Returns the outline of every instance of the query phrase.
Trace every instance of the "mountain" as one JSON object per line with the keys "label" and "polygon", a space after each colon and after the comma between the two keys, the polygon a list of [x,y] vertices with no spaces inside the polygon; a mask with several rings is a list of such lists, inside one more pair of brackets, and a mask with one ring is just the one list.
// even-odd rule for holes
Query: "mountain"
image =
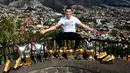
{"label": "mountain", "polygon": [[3,4],[7,5],[12,2],[16,1],[18,0],[0,0],[0,3]]}
{"label": "mountain", "polygon": [[104,0],[104,2],[103,3],[108,5],[115,6],[128,7],[130,7],[130,0]]}
{"label": "mountain", "polygon": [[[94,5],[98,5],[103,4],[115,6],[126,6],[130,7],[130,0],[36,0],[38,1],[45,5],[52,7],[53,7],[55,3],[56,6],[62,6],[70,4],[81,4],[89,6]],[[34,1],[32,0],[0,0],[0,3],[3,4],[8,5],[12,2],[18,1],[22,3],[29,3],[30,1]]]}
{"label": "mountain", "polygon": [[28,7],[26,6],[34,7],[34,8],[38,6],[41,7],[45,6],[53,9],[54,10],[58,11],[62,11],[65,6],[72,4],[80,4],[88,7],[89,6],[98,6],[107,5],[111,6],[124,7],[130,7],[130,0],[0,0],[0,4],[5,5],[12,6],[20,8]]}

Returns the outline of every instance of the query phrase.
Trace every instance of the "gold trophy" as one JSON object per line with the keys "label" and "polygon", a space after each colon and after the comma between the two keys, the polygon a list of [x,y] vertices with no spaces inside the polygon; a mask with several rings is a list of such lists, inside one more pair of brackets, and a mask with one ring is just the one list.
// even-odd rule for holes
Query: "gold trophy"
{"label": "gold trophy", "polygon": [[54,50],[47,50],[47,53],[50,60],[54,59],[53,58],[53,56],[55,52]]}
{"label": "gold trophy", "polygon": [[98,60],[102,59],[107,56],[107,53],[106,52],[102,52],[97,56],[97,60]]}
{"label": "gold trophy", "polygon": [[11,68],[10,65],[10,60],[7,60],[7,61],[4,68],[4,73],[7,73],[10,69]]}
{"label": "gold trophy", "polygon": [[24,65],[29,66],[32,64],[31,58],[29,57],[28,57],[26,59],[25,57],[26,64]]}
{"label": "gold trophy", "polygon": [[113,63],[114,59],[115,59],[114,55],[109,55],[103,59],[102,62],[105,63]]}
{"label": "gold trophy", "polygon": [[74,50],[70,49],[71,50],[66,50],[67,57],[70,61],[70,59],[74,59],[73,53],[74,55]]}
{"label": "gold trophy", "polygon": [[84,51],[83,49],[77,49],[76,52],[78,58],[79,56],[79,59],[83,59],[83,55]]}
{"label": "gold trophy", "polygon": [[16,60],[16,64],[14,65],[14,69],[16,69],[21,66],[22,66],[21,62],[22,64],[22,61],[20,57]]}
{"label": "gold trophy", "polygon": [[30,55],[31,50],[27,49],[24,51],[26,57],[25,58],[25,63],[26,61],[25,65],[27,66],[30,66],[32,63]]}
{"label": "gold trophy", "polygon": [[92,48],[91,50],[87,50],[87,54],[89,55],[88,60],[90,60],[91,61],[96,59],[94,57],[95,53],[95,52]]}
{"label": "gold trophy", "polygon": [[61,50],[57,50],[57,53],[59,57],[57,58],[62,59],[63,59],[62,53],[63,55],[64,51],[65,50],[59,49]]}

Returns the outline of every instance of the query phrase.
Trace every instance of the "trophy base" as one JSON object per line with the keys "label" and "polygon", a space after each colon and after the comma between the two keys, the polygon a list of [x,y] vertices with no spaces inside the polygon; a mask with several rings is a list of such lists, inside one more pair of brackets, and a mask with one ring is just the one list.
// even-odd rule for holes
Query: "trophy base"
{"label": "trophy base", "polygon": [[106,64],[113,64],[114,62],[114,60],[109,60],[111,61],[102,61],[99,63]]}
{"label": "trophy base", "polygon": [[83,59],[83,55],[79,55],[75,58],[78,60],[82,60]]}
{"label": "trophy base", "polygon": [[95,61],[95,60],[94,56],[88,56],[87,60],[90,61]]}
{"label": "trophy base", "polygon": [[59,60],[63,60],[65,58],[60,54],[58,57]]}
{"label": "trophy base", "polygon": [[31,58],[34,64],[38,63],[37,60],[37,58],[33,56]]}
{"label": "trophy base", "polygon": [[44,62],[44,60],[43,55],[39,55],[41,54],[37,55],[37,63],[39,61],[40,62]]}
{"label": "trophy base", "polygon": [[11,63],[10,65],[10,60],[7,60],[7,61],[4,68],[4,72],[8,72],[11,67],[10,68]]}
{"label": "trophy base", "polygon": [[41,54],[40,57],[41,58],[41,62],[44,62],[45,61],[44,54]]}
{"label": "trophy base", "polygon": [[9,73],[11,71],[11,67],[9,70],[5,71],[2,72],[4,73]]}
{"label": "trophy base", "polygon": [[34,54],[36,55],[32,55],[31,58],[33,62],[33,63],[37,64],[36,63],[40,62],[44,62],[45,58],[43,54],[42,55],[38,54]]}
{"label": "trophy base", "polygon": [[74,58],[74,56],[73,55],[69,55],[69,57],[67,54],[67,59],[69,60],[73,60]]}
{"label": "trophy base", "polygon": [[3,71],[3,73],[9,73],[10,69],[9,71]]}
{"label": "trophy base", "polygon": [[24,65],[22,64],[18,65],[17,66],[15,65],[13,69],[13,70],[17,70]]}
{"label": "trophy base", "polygon": [[12,69],[9,68],[5,70],[4,69],[3,73],[10,73],[8,72]]}
{"label": "trophy base", "polygon": [[47,60],[52,61],[50,60],[54,60],[54,56],[48,56]]}
{"label": "trophy base", "polygon": [[31,58],[29,57],[24,59],[26,60],[25,66],[26,64],[26,66],[30,66],[32,63]]}

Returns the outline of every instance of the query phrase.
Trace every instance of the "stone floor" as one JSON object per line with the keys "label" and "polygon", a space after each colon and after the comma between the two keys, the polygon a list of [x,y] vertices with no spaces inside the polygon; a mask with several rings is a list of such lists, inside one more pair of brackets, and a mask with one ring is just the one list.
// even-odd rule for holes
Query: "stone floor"
{"label": "stone floor", "polygon": [[51,67],[49,68],[42,69],[38,70],[35,70],[28,73],[97,73],[92,71],[91,71],[78,68],[70,67]]}
{"label": "stone floor", "polygon": [[[81,60],[58,60],[46,61],[42,63],[33,64],[30,66],[23,66],[17,70],[10,70],[10,72],[8,73],[130,73],[130,63],[126,61],[120,60],[118,60],[116,59],[113,64],[101,64],[97,61],[93,61]],[[4,68],[4,65],[0,65],[0,73],[2,73]],[[11,67],[13,67],[15,63],[15,61],[12,61],[11,63]]]}

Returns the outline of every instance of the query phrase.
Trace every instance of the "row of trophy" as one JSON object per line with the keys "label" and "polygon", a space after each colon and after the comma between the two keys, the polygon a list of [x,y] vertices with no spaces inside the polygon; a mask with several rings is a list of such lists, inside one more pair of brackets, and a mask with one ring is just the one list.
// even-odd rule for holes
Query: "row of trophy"
{"label": "row of trophy", "polygon": [[[83,59],[83,55],[85,54],[89,55],[87,56],[89,60],[92,59],[90,60],[95,60],[96,59],[103,63],[103,62],[107,62],[112,63],[115,58],[113,55],[107,55],[107,53],[105,52],[101,52],[95,59],[95,51],[93,50],[87,50],[81,49],[77,49],[76,52],[77,57],[80,57],[78,58]],[[49,58],[52,58],[55,52],[56,54],[57,52],[58,56],[60,56],[65,53],[67,54],[67,59],[71,60],[69,59],[74,59],[73,54],[74,54],[74,50],[72,49],[64,51],[62,50],[55,50],[57,51],[53,50],[47,50],[46,53],[47,53]],[[22,66],[22,58],[19,57],[16,61],[16,64],[14,65],[14,69],[16,69]],[[4,70],[4,72],[7,72],[10,68],[10,61],[9,59],[6,63]],[[31,58],[27,57],[26,58],[26,63],[28,66],[31,65]]]}
{"label": "row of trophy", "polygon": [[[67,49],[65,50],[62,49],[58,50],[48,50],[46,51],[48,55],[48,56],[52,58],[54,55],[55,54],[59,55],[58,56],[58,59],[64,59],[63,58],[64,57],[68,59],[74,59],[75,56],[73,55],[76,55],[76,58],[81,59],[83,59],[83,57],[86,53],[86,57],[89,56],[93,58],[94,59],[95,54],[94,50],[90,50],[78,49],[77,50],[71,49]],[[62,55],[66,54],[66,56],[64,56]],[[61,57],[62,57],[62,58],[61,58]]]}
{"label": "row of trophy", "polygon": [[[104,61],[108,62],[112,61],[116,58],[112,55],[108,55],[107,52],[100,52],[100,53],[92,49],[88,50],[82,49],[84,48],[80,48],[75,50],[73,49],[65,49],[67,50],[60,49],[58,50],[54,49],[46,50],[45,53],[47,53],[49,59],[50,57],[50,59],[54,58],[54,54],[58,55],[58,59],[63,59],[63,55],[66,54],[66,58],[70,60],[70,59],[74,59],[75,56],[74,56],[76,53],[76,59],[80,59],[79,60],[84,58],[88,60],[97,60],[101,61],[102,59],[102,62],[106,62]],[[98,55],[96,54],[99,53]]]}
{"label": "row of trophy", "polygon": [[[29,44],[23,45],[25,44],[21,45],[16,45],[17,49],[18,49],[19,57],[16,61],[16,62],[13,68],[15,70],[24,65],[29,66],[32,64],[32,60],[35,64],[36,63],[38,58],[41,62],[42,61],[41,58],[42,57],[44,52],[43,51],[42,44],[34,43],[31,44]],[[7,73],[10,69],[11,68],[10,65],[10,60],[8,60],[5,65],[4,72],[5,73]]]}
{"label": "row of trophy", "polygon": [[[56,57],[61,60],[62,59],[65,57],[66,58],[69,60],[75,59],[75,58],[79,60],[83,59],[84,58],[91,61],[93,60],[97,60],[101,62],[101,63],[106,62],[114,62],[112,61],[116,58],[112,55],[108,55],[107,52],[99,52],[93,49],[87,49],[79,48],[75,50],[70,48],[68,49],[69,48],[63,49],[65,48],[59,49],[47,49],[47,47],[42,45],[44,44],[42,43],[30,43],[32,44],[20,45],[21,46],[17,45],[19,52],[19,57],[16,61],[16,63],[13,68],[16,69],[17,69],[25,64],[27,66],[29,66],[33,63],[31,62],[38,63],[38,61],[43,62],[45,62],[43,61],[47,58],[51,60],[55,57]],[[5,67],[4,72],[7,72],[10,68],[10,61],[9,59],[6,63]],[[53,55],[57,54],[56,55],[56,56]],[[65,56],[62,55],[66,54],[65,55]],[[98,55],[96,54],[99,53]],[[46,55],[48,56],[45,56]]]}

